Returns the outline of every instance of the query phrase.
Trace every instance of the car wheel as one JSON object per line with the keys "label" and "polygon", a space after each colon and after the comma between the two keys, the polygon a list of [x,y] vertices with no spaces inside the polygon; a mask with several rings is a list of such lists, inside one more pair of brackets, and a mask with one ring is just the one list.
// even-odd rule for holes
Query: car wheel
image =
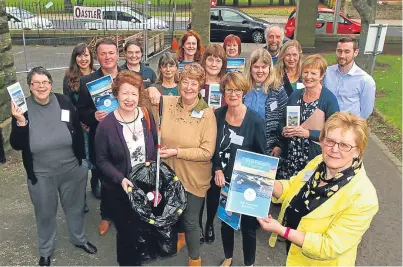
{"label": "car wheel", "polygon": [[254,43],[263,43],[264,41],[264,36],[263,32],[256,30],[258,31],[254,31],[252,34],[252,39]]}

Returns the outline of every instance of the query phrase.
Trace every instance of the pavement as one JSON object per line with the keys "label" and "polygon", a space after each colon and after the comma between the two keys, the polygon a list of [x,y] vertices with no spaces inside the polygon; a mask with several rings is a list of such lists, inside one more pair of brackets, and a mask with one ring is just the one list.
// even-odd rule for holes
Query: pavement
{"label": "pavement", "polygon": [[[356,266],[402,266],[402,178],[401,171],[386,155],[383,150],[370,138],[368,147],[364,155],[364,164],[368,175],[377,190],[380,208],[369,229],[364,236],[359,246]],[[0,207],[0,265],[36,265],[38,260],[37,237],[35,220],[32,205],[28,193],[26,175],[21,161],[20,152],[10,151],[7,156],[8,162],[0,166],[0,197],[2,201]],[[89,241],[96,245],[98,249],[98,253],[94,255],[89,255],[74,247],[69,241],[65,217],[60,206],[57,218],[58,230],[55,250],[52,257],[52,265],[88,265],[105,266],[116,265],[116,253],[115,230],[113,226],[106,236],[99,236],[97,226],[100,221],[99,208],[99,200],[95,199],[87,188],[88,203],[90,211],[86,216],[85,224]],[[278,242],[275,248],[270,248],[267,244],[269,234],[260,229],[257,233],[257,241],[256,266],[268,265],[273,266],[282,266],[286,263],[285,242]],[[33,64],[40,64],[49,68],[59,64],[66,67],[72,47],[30,47],[29,62]],[[223,259],[223,251],[220,233],[220,221],[216,218],[215,223],[216,241],[210,245],[204,244],[201,248],[202,264],[206,266],[218,266]],[[187,265],[187,251],[185,247],[177,256],[164,259],[160,259],[145,265],[154,266],[182,266]],[[243,265],[242,249],[240,232],[236,232],[235,237],[234,266]],[[64,70],[53,70],[52,74],[55,81],[54,92],[61,92],[61,81],[63,77]],[[13,47],[17,68],[22,68],[23,62],[22,47]],[[247,56],[261,45],[251,44],[244,47],[242,56]],[[270,212],[277,218],[278,207],[273,205]],[[150,66],[155,67],[158,56],[150,60]],[[22,83],[25,78],[25,73],[17,76]]]}

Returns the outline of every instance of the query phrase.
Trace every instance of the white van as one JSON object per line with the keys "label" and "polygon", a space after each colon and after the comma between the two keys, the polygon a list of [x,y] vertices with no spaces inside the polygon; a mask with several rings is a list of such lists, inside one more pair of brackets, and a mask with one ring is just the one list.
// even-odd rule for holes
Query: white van
{"label": "white van", "polygon": [[39,29],[53,29],[53,23],[49,19],[34,15],[24,9],[16,7],[6,7],[7,18],[8,20],[8,25],[10,30],[17,29],[32,29],[30,30]]}
{"label": "white van", "polygon": [[91,30],[118,29],[122,30],[143,29],[145,23],[146,29],[153,30],[165,30],[169,28],[169,25],[164,21],[157,18],[146,15],[140,11],[133,9],[129,7],[119,6],[118,7],[112,6],[105,7],[99,7],[102,11],[103,22],[89,22],[85,23],[85,29]]}

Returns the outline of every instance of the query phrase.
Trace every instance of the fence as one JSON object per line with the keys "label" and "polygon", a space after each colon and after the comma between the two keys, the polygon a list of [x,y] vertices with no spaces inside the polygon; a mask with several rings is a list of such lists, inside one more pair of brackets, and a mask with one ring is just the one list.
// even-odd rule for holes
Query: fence
{"label": "fence", "polygon": [[217,5],[220,6],[231,6],[240,7],[251,6],[255,7],[272,6],[290,6],[296,5],[296,0],[217,0]]}

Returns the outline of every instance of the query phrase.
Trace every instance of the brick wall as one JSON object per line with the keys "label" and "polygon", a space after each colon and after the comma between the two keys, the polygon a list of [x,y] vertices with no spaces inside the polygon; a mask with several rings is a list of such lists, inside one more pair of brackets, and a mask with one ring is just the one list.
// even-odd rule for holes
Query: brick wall
{"label": "brick wall", "polygon": [[10,117],[10,103],[9,105],[10,98],[8,93],[6,87],[16,81],[16,71],[14,67],[14,59],[13,55],[11,51],[11,37],[9,32],[7,18],[5,10],[5,0],[0,0],[0,123]]}

